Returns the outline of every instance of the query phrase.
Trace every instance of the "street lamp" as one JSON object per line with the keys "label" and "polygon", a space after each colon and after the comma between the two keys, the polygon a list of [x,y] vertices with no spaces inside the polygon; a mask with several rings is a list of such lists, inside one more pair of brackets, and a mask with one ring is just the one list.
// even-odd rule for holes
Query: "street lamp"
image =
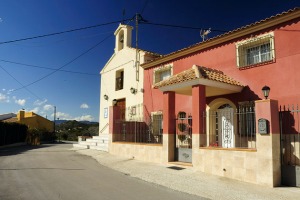
{"label": "street lamp", "polygon": [[269,87],[265,85],[262,89],[263,94],[266,100],[268,98],[270,90],[270,87]]}
{"label": "street lamp", "polygon": [[113,99],[112,104],[113,102],[113,106],[115,106],[117,104],[117,100],[115,99]]}
{"label": "street lamp", "polygon": [[106,95],[103,96],[105,100],[108,100],[108,95],[104,94]]}
{"label": "street lamp", "polygon": [[131,86],[130,91],[133,95],[134,94],[137,92],[137,89],[136,89],[132,87]]}

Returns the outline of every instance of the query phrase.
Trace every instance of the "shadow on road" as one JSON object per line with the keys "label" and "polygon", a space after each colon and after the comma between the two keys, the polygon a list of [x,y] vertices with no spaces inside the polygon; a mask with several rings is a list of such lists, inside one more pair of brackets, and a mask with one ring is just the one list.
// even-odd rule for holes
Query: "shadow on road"
{"label": "shadow on road", "polygon": [[43,143],[43,144],[36,146],[29,145],[25,145],[10,147],[1,148],[0,151],[0,157],[3,156],[10,156],[24,153],[25,152],[32,150],[41,149],[52,146],[57,145],[59,145],[59,143]]}

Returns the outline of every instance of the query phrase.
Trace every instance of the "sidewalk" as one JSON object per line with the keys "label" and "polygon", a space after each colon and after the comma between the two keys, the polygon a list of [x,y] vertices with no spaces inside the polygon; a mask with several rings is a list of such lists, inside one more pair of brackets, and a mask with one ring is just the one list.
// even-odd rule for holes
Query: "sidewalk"
{"label": "sidewalk", "polygon": [[207,198],[211,199],[234,200],[232,199],[243,200],[289,200],[289,199],[293,200],[300,199],[300,188],[284,187],[271,188],[258,185],[251,184],[217,176],[210,175],[193,169],[192,167],[175,165],[171,163],[165,165],[145,162],[112,155],[106,152],[88,149],[82,149],[72,148],[72,150],[84,155],[90,156],[97,160],[100,164],[121,172],[126,175],[140,179],[149,182],[170,188],[179,191]]}

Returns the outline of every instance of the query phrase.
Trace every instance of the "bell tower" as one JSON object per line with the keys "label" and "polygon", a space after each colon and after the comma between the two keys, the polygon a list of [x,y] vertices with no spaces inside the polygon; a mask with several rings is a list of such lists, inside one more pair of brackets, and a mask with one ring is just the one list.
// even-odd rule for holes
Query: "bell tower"
{"label": "bell tower", "polygon": [[132,39],[132,31],[133,27],[128,25],[120,24],[116,31],[114,32],[115,38],[115,53],[116,53],[127,47],[131,47]]}

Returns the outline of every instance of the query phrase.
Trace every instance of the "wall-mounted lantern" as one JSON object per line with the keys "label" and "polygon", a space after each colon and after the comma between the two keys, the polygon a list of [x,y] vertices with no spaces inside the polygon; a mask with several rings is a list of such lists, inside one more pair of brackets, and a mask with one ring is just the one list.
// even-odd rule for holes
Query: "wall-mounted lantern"
{"label": "wall-mounted lantern", "polygon": [[109,96],[108,98],[108,95],[104,94],[106,95],[103,96],[105,100],[108,100]]}
{"label": "wall-mounted lantern", "polygon": [[117,104],[117,100],[115,99],[113,99],[112,104],[113,102],[113,106],[115,106]]}
{"label": "wall-mounted lantern", "polygon": [[137,89],[136,89],[132,87],[131,86],[130,91],[132,94],[136,94],[137,93]]}
{"label": "wall-mounted lantern", "polygon": [[263,94],[266,100],[268,98],[270,90],[270,87],[266,86],[265,85],[262,89]]}

